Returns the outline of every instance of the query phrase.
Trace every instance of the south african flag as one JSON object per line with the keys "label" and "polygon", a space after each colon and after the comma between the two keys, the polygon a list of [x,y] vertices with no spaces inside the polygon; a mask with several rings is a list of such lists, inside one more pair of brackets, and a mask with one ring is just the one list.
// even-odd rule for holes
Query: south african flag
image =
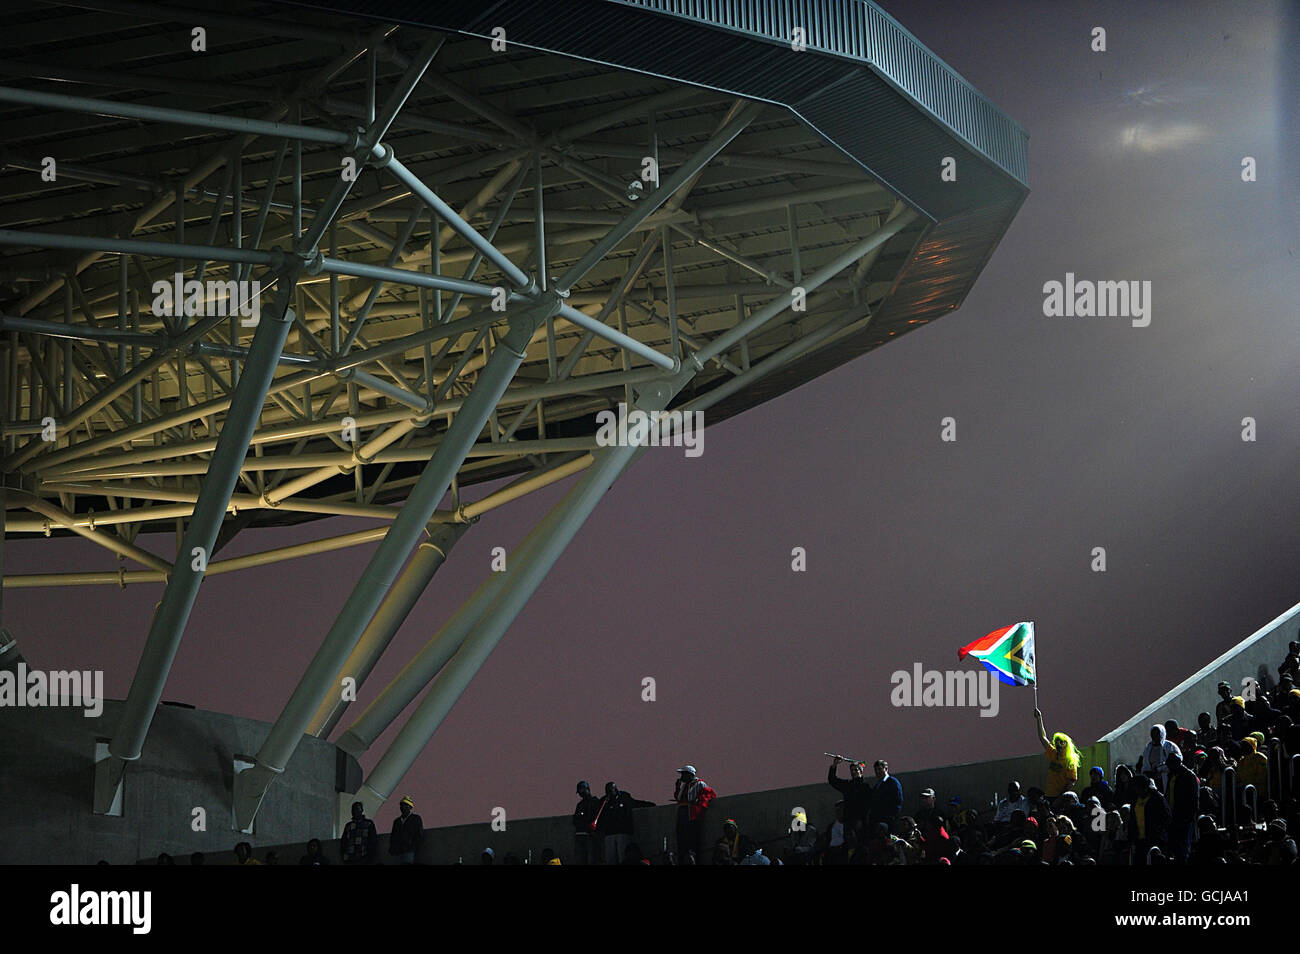
{"label": "south african flag", "polygon": [[959,660],[969,655],[977,659],[1004,683],[1015,685],[1034,685],[1036,681],[1034,637],[1034,624],[1030,622],[1021,622],[997,630],[959,649]]}

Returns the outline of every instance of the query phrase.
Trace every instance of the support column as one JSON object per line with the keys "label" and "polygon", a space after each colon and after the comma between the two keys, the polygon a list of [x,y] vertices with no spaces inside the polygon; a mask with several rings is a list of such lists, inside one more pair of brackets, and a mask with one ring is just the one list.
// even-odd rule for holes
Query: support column
{"label": "support column", "polygon": [[[474,627],[495,602],[509,577],[509,573],[493,572],[450,619],[445,623],[420,651],[366,708],[335,743],[349,754],[360,757],[432,680],[459,649]],[[557,510],[552,510],[508,557],[506,566],[513,567],[535,551],[539,541],[550,534]]]}
{"label": "support column", "polygon": [[[516,559],[507,573],[499,595],[439,675],[426,696],[355,796],[372,816],[392,792],[535,591],[610,486],[643,449],[637,445],[602,448],[580,481],[546,518],[551,531],[537,541],[536,548]],[[646,412],[662,410],[691,375],[686,371],[670,382],[647,385],[638,396],[637,407]]]}
{"label": "support column", "polygon": [[126,763],[138,759],[201,583],[210,556],[277,365],[276,360],[285,343],[293,319],[289,308],[301,264],[292,258],[279,276],[275,302],[270,315],[264,315],[255,332],[245,372],[237,387],[167,585],[152,625],[118,725],[105,757],[96,762],[94,812],[107,815],[119,797]]}
{"label": "support column", "polygon": [[[354,689],[359,690],[429,584],[446,559],[451,549],[469,527],[468,523],[437,524],[430,530],[429,539],[418,546],[415,555],[387,595],[335,680],[335,686],[341,689],[341,679],[346,676],[355,680]],[[332,696],[326,696],[308,728],[309,734],[327,739],[351,703],[342,700],[341,691]]]}
{"label": "support column", "polygon": [[235,776],[234,809],[237,830],[249,831],[268,787],[283,770],[347,659],[427,523],[526,354],[527,345],[540,324],[557,313],[561,299],[549,291],[510,318],[510,330],[479,375],[475,385],[365,570],[259,751],[254,765]]}

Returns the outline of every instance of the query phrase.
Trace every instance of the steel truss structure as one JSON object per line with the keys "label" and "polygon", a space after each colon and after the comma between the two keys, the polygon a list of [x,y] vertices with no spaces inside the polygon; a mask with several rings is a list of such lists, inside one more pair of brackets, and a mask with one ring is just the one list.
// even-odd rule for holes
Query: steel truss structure
{"label": "steel truss structure", "polygon": [[[352,753],[362,753],[426,686],[433,686],[357,794],[372,812],[386,799],[602,495],[644,447],[597,445],[595,413],[615,407],[706,412],[714,423],[956,308],[1024,198],[1024,134],[875,6],[854,1],[781,0],[760,16],[734,5],[612,0],[438,6],[436,23],[418,5],[372,4],[373,20],[267,5],[175,6],[125,0],[76,0],[0,16],[0,124],[5,132],[0,198],[0,315],[6,536],[79,534],[116,555],[115,565],[62,574],[6,574],[4,587],[165,584],[121,719],[96,769],[95,811],[115,813],[128,764],[138,758],[204,576],[377,541],[373,556],[256,756],[235,779],[236,827],[250,831],[261,799],[305,733],[329,735],[348,709],[336,690],[345,675],[362,683],[462,533],[483,515],[538,488],[575,477],[567,496],[338,739]],[[374,519],[375,528],[221,560],[219,549],[241,530],[336,515]],[[158,281],[199,284],[192,308],[159,307]],[[221,299],[256,282],[261,294],[256,322]],[[177,533],[176,556],[165,560],[141,546],[140,533]],[[461,487],[507,477],[513,481],[473,504],[460,500]],[[810,24],[804,50],[788,41],[797,23]],[[955,156],[956,180],[940,176]]]}

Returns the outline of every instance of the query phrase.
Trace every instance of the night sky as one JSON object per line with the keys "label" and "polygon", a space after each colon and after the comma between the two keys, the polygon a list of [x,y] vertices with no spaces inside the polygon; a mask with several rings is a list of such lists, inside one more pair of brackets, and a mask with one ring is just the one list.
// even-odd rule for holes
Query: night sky
{"label": "night sky", "polygon": [[[668,801],[676,767],[690,761],[720,794],[806,784],[825,777],[823,750],[888,760],[895,771],[1028,753],[1035,748],[1031,690],[1004,688],[997,718],[981,718],[975,708],[895,708],[890,701],[892,671],[958,667],[956,648],[1020,619],[1037,623],[1041,703],[1048,727],[1086,745],[1300,599],[1300,441],[1300,347],[1295,300],[1300,277],[1300,4],[957,3],[882,2],[882,6],[1030,132],[1030,196],[960,310],[773,401],[706,430],[703,457],[653,448],[613,487],[380,814],[385,825],[407,791],[430,826],[489,820],[494,805],[517,817],[571,812],[575,780],[614,781],[641,799]],[[374,545],[205,580],[164,698],[273,722],[373,550]],[[6,591],[4,619],[33,667],[103,669],[108,696],[124,698],[162,585]],[[490,513],[462,539],[361,693],[366,704],[485,577],[494,546],[514,547],[570,482]],[[1149,328],[1122,318],[1044,317],[1043,284],[1078,279],[1151,281],[1154,307]],[[5,543],[10,573],[115,568],[115,556],[76,538]],[[337,519],[239,535],[221,558],[372,526],[371,522]],[[139,542],[171,560],[175,537],[151,533]],[[1258,160],[1258,182],[1241,181],[1242,157]],[[1090,50],[1092,27],[1106,28],[1107,52]],[[794,546],[807,549],[807,572],[790,570]],[[942,418],[956,418],[957,441],[940,441]],[[1105,547],[1107,571],[1092,572],[1092,548]],[[657,701],[641,701],[644,676],[656,678]],[[1242,441],[1242,418],[1256,419],[1257,441]]]}

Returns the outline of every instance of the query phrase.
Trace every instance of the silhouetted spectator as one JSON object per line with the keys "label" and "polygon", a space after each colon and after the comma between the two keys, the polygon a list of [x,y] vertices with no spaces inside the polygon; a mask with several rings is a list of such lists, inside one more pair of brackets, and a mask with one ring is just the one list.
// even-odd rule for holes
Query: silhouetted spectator
{"label": "silhouetted spectator", "polygon": [[1221,732],[1221,740],[1225,738],[1226,726],[1231,714],[1233,694],[1231,685],[1225,681],[1220,681],[1215,688],[1221,700],[1216,704],[1215,713],[1215,718],[1219,725]]}
{"label": "silhouetted spectator", "polygon": [[923,846],[923,856],[927,863],[938,864],[941,858],[951,861],[954,851],[950,836],[945,827],[943,817],[936,813],[931,813],[927,818],[922,828]]}
{"label": "silhouetted spectator", "polygon": [[819,839],[816,853],[821,857],[823,865],[844,864],[845,827],[843,819],[844,815],[844,802],[840,799],[833,807],[833,817],[826,829]]}
{"label": "silhouetted spectator", "polygon": [[1012,822],[1012,816],[1015,811],[1021,811],[1027,815],[1029,811],[1028,800],[1021,794],[1021,786],[1019,782],[1013,780],[1008,784],[1007,797],[999,801],[994,818],[995,826],[1009,826]]}
{"label": "silhouetted spectator", "polygon": [[1182,756],[1186,758],[1187,754],[1197,746],[1197,740],[1195,734],[1190,730],[1180,726],[1176,719],[1168,719],[1164,724],[1166,732],[1166,737],[1178,747]]}
{"label": "silhouetted spectator", "polygon": [[1219,742],[1219,732],[1213,724],[1212,715],[1208,712],[1200,712],[1198,716],[1198,728],[1195,734],[1197,746],[1207,751]]}
{"label": "silhouetted spectator", "polygon": [[[1163,849],[1167,846],[1171,814],[1167,800],[1157,787],[1155,781],[1148,776],[1143,776],[1146,787],[1134,805],[1133,810],[1137,832],[1137,855],[1149,864],[1150,849],[1157,848]],[[1143,784],[1142,778],[1136,780],[1139,785]]]}
{"label": "silhouetted spectator", "polygon": [[578,781],[576,790],[579,800],[573,814],[575,865],[593,865],[599,863],[600,854],[596,815],[602,801],[593,796],[588,781]]}
{"label": "silhouetted spectator", "polygon": [[234,849],[235,859],[234,864],[239,865],[255,865],[260,866],[261,862],[257,861],[252,855],[252,847],[250,843],[246,842],[241,842],[236,844]]}
{"label": "silhouetted spectator", "polygon": [[480,859],[480,865],[494,865],[495,853],[491,847],[486,847],[482,853]]}
{"label": "silhouetted spectator", "polygon": [[807,813],[801,809],[792,816],[787,855],[787,863],[794,865],[807,865],[812,863],[815,857],[815,851],[818,838],[818,833],[816,827],[809,824],[807,820]]}
{"label": "silhouetted spectator", "polygon": [[703,827],[708,808],[716,794],[697,774],[695,767],[688,764],[679,769],[673,799],[678,804],[677,824],[678,864],[697,864],[702,850]]}
{"label": "silhouetted spectator", "polygon": [[935,805],[935,791],[931,788],[925,788],[920,792],[918,809],[913,817],[924,833],[928,820],[937,813]]}
{"label": "silhouetted spectator", "polygon": [[1300,642],[1294,641],[1289,641],[1287,654],[1278,667],[1279,677],[1290,675],[1293,681],[1300,679]]}
{"label": "silhouetted spectator", "polygon": [[1258,750],[1258,740],[1254,737],[1248,736],[1240,740],[1247,750],[1237,764],[1237,779],[1239,786],[1254,785],[1257,791],[1257,798],[1262,801],[1268,794],[1268,778],[1269,764],[1267,756]]}
{"label": "silhouetted spectator", "polygon": [[374,864],[378,846],[377,831],[373,821],[365,817],[363,802],[353,801],[351,808],[351,819],[346,825],[340,840],[340,853],[344,864]]}
{"label": "silhouetted spectator", "polygon": [[278,853],[273,850],[268,850],[264,857],[264,865],[278,865],[279,863]]}
{"label": "silhouetted spectator", "polygon": [[870,813],[871,790],[864,777],[864,762],[849,762],[849,778],[845,780],[838,778],[838,766],[842,759],[835,755],[828,769],[827,782],[843,795],[844,807],[844,825],[848,828],[857,827],[859,823],[865,823]]}
{"label": "silhouetted spectator", "polygon": [[156,861],[156,865],[166,866],[170,865],[174,866],[175,862],[173,858],[170,854],[164,852],[159,854]]}
{"label": "silhouetted spectator", "polygon": [[191,866],[199,865],[203,865],[205,861],[205,856],[203,852],[196,851],[191,854],[190,861]]}
{"label": "silhouetted spectator", "polygon": [[424,831],[421,816],[413,812],[414,802],[412,796],[406,794],[399,803],[399,816],[394,820],[390,837],[389,854],[397,857],[397,863],[401,865],[415,865],[418,850],[423,838]]}
{"label": "silhouetted spectator", "polygon": [[330,861],[323,853],[321,849],[321,842],[315,838],[311,838],[306,845],[306,853],[300,857],[299,865],[322,866],[329,865]]}
{"label": "silhouetted spectator", "polygon": [[872,791],[870,812],[868,821],[871,826],[881,821],[891,825],[901,812],[904,797],[901,784],[897,778],[889,774],[889,765],[884,759],[877,759],[873,767],[877,782]]}
{"label": "silhouetted spectator", "polygon": [[622,855],[633,836],[633,809],[653,806],[653,802],[636,799],[628,793],[620,791],[614,782],[610,781],[605,784],[605,796],[599,801],[597,830],[603,838],[604,864],[616,865],[621,863]]}
{"label": "silhouetted spectator", "polygon": [[712,864],[721,866],[738,864],[740,859],[739,847],[741,835],[737,824],[734,819],[727,819],[723,825],[723,832],[713,848]]}
{"label": "silhouetted spectator", "polygon": [[1180,756],[1171,754],[1167,760],[1169,775],[1168,799],[1171,813],[1169,841],[1172,854],[1177,864],[1185,864],[1190,854],[1195,824],[1200,811],[1199,779],[1184,763]]}
{"label": "silhouetted spectator", "polygon": [[1115,795],[1104,775],[1104,770],[1099,766],[1095,766],[1090,769],[1089,776],[1089,784],[1080,795],[1084,804],[1091,798],[1096,797],[1104,811],[1110,811],[1115,801]]}

